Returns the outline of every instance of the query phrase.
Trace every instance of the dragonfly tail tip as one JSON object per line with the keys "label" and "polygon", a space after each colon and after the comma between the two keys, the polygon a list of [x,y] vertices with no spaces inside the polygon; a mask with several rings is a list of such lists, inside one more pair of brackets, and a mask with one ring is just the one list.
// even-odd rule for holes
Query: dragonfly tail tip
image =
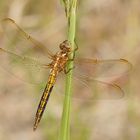
{"label": "dragonfly tail tip", "polygon": [[34,132],[37,128],[35,125],[33,128],[33,130]]}

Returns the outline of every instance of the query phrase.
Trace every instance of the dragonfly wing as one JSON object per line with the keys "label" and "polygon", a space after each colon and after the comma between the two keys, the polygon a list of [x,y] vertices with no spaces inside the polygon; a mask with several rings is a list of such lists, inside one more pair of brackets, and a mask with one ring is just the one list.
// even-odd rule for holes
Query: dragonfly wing
{"label": "dragonfly wing", "polygon": [[[119,78],[130,71],[132,67],[131,63],[124,59],[120,59],[104,60],[90,59],[85,58],[81,59],[77,59],[73,62],[75,62],[75,68],[73,69],[74,73],[73,79],[74,77],[73,84],[73,98],[76,99],[88,100],[103,99],[120,99],[124,97],[125,96],[124,92],[125,93],[120,86],[116,84],[116,80],[119,76]],[[59,88],[62,89],[64,89],[64,87]],[[64,93],[64,90],[63,92],[61,91],[60,93]],[[56,91],[59,92],[59,90]]]}
{"label": "dragonfly wing", "polygon": [[16,77],[17,78],[21,80],[26,82],[35,84],[40,83],[46,80],[47,79],[42,77],[44,77],[44,74],[48,73],[48,70],[47,70],[49,67],[45,65],[34,59],[32,59],[28,57],[21,56],[6,50],[2,48],[0,48],[0,60],[2,60],[0,64],[0,67],[9,73],[10,73]]}
{"label": "dragonfly wing", "polygon": [[83,58],[75,60],[75,68],[74,70],[79,74],[87,77],[91,77],[95,79],[104,78],[102,79],[116,78],[128,73],[132,68],[132,64],[126,60],[124,59],[114,59],[104,60],[90,59],[86,58]]}
{"label": "dragonfly wing", "polygon": [[[103,100],[117,100],[125,97],[125,93],[122,88],[118,85],[117,84],[106,81],[103,81],[96,79],[88,77],[74,73],[73,75],[72,82],[72,100],[77,101],[87,102],[91,102],[93,101],[102,99]],[[55,94],[54,95],[61,98],[69,95],[66,95],[65,90],[65,83],[64,76],[60,75],[62,76],[59,76],[57,81],[58,81],[55,87],[54,88],[53,92],[55,92]]]}
{"label": "dragonfly wing", "polygon": [[45,59],[49,57],[52,58],[52,53],[48,48],[38,41],[28,34],[21,28],[15,22],[15,21],[9,18],[4,18],[6,19],[3,19],[1,23],[2,23],[2,28],[4,32],[5,35],[6,33],[6,38],[9,38],[7,39],[6,40],[6,44],[3,46],[7,46],[9,51],[9,49],[13,51],[11,52],[16,52],[16,51],[21,54],[24,55],[24,54],[27,55],[38,58],[40,58],[44,56]]}
{"label": "dragonfly wing", "polygon": [[75,99],[75,97],[77,98],[86,100],[91,101],[93,100],[104,99],[102,100],[107,99],[120,99],[124,97],[125,95],[125,93],[120,86],[114,83],[106,82],[108,81],[103,81],[96,79],[94,79],[89,77],[85,77],[78,75],[73,76],[76,78],[74,78],[75,84],[73,86],[74,93],[73,95]]}

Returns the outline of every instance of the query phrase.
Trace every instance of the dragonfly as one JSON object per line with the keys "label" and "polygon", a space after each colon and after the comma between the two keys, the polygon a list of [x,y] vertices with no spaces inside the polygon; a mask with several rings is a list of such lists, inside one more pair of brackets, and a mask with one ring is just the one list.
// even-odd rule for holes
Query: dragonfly
{"label": "dragonfly", "polygon": [[[122,75],[122,73],[125,73],[130,70],[132,66],[130,62],[125,59],[107,59],[107,60],[88,58],[75,58],[75,54],[73,59],[70,59],[69,57],[71,53],[75,53],[76,49],[77,51],[77,46],[75,50],[71,50],[71,45],[69,41],[67,40],[63,41],[59,46],[59,51],[55,54],[54,54],[45,46],[27,33],[12,19],[10,18],[6,18],[2,20],[2,24],[5,25],[10,26],[12,25],[15,29],[17,31],[18,35],[24,38],[33,44],[33,49],[37,50],[37,52],[41,50],[42,55],[43,54],[51,60],[51,62],[46,64],[38,62],[38,61],[26,56],[19,55],[6,49],[2,48],[0,48],[0,58],[1,56],[5,56],[7,55],[13,58],[20,63],[27,66],[32,67],[32,69],[37,69],[37,67],[47,70],[48,69],[50,70],[46,86],[45,87],[36,112],[33,128],[34,132],[36,130],[40,122],[47,104],[52,91],[57,79],[58,75],[63,72],[64,74],[68,74],[72,69],[75,71],[75,69],[76,69],[80,70],[74,75],[74,77],[78,77],[78,79],[80,79],[78,83],[82,83],[86,86],[89,86],[89,83],[93,82],[93,81],[101,83],[103,85],[111,87],[123,95],[124,92],[120,86],[114,83],[106,82],[100,80],[96,80],[96,79],[93,74],[93,73],[95,69],[95,65],[97,67],[101,65],[101,70],[99,67],[97,74],[97,75],[101,75],[102,71],[107,71],[108,69],[108,65],[109,63],[109,67],[113,64],[120,64],[116,66],[118,70],[121,66],[125,66],[125,71],[119,73]],[[72,61],[73,61],[75,67],[73,68],[67,69],[67,64],[71,62]],[[106,76],[111,75],[110,70]],[[115,70],[116,72],[116,67]],[[86,94],[85,97],[87,96]]]}

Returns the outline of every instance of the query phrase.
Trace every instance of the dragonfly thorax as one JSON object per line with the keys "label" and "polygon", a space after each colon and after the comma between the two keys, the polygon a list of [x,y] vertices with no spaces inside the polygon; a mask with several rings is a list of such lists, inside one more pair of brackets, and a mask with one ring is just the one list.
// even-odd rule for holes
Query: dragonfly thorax
{"label": "dragonfly thorax", "polygon": [[65,52],[65,53],[61,51],[59,52],[55,55],[55,59],[53,60],[51,64],[52,68],[53,69],[54,69],[59,72],[63,71],[65,67],[68,60],[68,53]]}
{"label": "dragonfly thorax", "polygon": [[70,45],[68,41],[69,40],[66,40],[64,41],[59,45],[60,49],[61,50],[57,53],[56,54],[54,58],[55,58],[53,62],[52,63],[53,69],[55,67],[59,72],[64,70],[67,62],[69,58],[68,57],[68,56],[70,52]]}

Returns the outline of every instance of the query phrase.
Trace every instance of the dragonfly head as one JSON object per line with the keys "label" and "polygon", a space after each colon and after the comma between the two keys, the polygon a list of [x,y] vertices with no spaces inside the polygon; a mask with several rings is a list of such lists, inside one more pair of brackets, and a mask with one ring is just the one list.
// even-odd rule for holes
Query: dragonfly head
{"label": "dragonfly head", "polygon": [[71,51],[70,46],[70,42],[69,44],[68,40],[63,41],[60,45],[61,46],[59,46],[63,53],[69,53]]}

